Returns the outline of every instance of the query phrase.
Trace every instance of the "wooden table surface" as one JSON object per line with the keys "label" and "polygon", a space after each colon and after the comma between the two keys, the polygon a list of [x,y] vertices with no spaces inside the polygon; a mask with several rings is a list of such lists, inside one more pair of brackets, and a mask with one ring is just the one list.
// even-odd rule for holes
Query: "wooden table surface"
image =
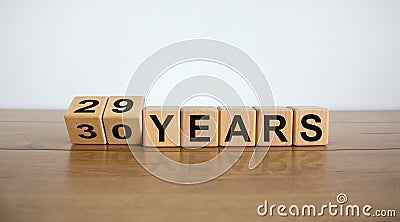
{"label": "wooden table surface", "polygon": [[[136,161],[127,146],[97,145],[70,145],[63,117],[64,111],[36,110],[0,110],[0,221],[177,221],[290,221],[294,220],[303,221],[317,220],[324,221],[340,220],[379,221],[399,221],[400,199],[400,111],[332,111],[330,125],[330,143],[327,147],[285,148],[271,148],[266,157],[256,169],[250,171],[247,166],[253,152],[245,152],[236,164],[223,175],[211,181],[195,185],[181,185],[165,182],[149,174]],[[261,217],[257,215],[256,207],[266,200],[271,204],[280,204],[293,205],[312,204],[318,206],[332,202],[336,203],[336,196],[340,193],[345,193],[348,198],[348,203],[361,205],[370,204],[376,209],[396,209],[396,218],[326,216],[322,217],[281,217],[277,215]],[[169,158],[188,163],[201,162],[218,154],[218,150],[209,149],[202,151],[181,151],[172,148],[170,152],[164,152]]]}

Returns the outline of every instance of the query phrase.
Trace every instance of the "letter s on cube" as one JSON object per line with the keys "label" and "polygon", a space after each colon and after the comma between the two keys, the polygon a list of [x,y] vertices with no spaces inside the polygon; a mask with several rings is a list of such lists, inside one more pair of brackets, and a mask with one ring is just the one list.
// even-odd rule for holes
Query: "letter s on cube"
{"label": "letter s on cube", "polygon": [[309,146],[324,145],[328,144],[328,138],[329,116],[329,111],[325,108],[310,106],[294,106],[289,108],[293,109],[293,145],[298,146]]}

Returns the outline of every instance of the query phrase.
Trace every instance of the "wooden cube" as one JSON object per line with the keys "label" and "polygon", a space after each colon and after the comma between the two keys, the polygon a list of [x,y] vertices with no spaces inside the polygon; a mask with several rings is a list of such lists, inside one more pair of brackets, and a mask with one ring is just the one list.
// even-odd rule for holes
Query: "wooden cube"
{"label": "wooden cube", "polygon": [[166,106],[162,107],[146,107],[143,111],[143,145],[150,147],[172,147],[180,145],[180,112],[179,107],[171,107]]}
{"label": "wooden cube", "polygon": [[257,121],[256,134],[257,146],[292,146],[292,134],[293,116],[293,112],[291,109],[284,107],[268,107],[264,106],[262,107],[254,107],[256,111],[257,115]]}
{"label": "wooden cube", "polygon": [[108,100],[104,113],[103,118],[104,127],[107,140],[109,144],[142,144],[142,110],[144,107],[144,96],[111,96]]}
{"label": "wooden cube", "polygon": [[180,111],[181,137],[181,146],[189,148],[194,147],[198,148],[201,147],[214,147],[218,146],[218,109],[215,107],[182,107]]}
{"label": "wooden cube", "polygon": [[219,115],[219,146],[255,146],[255,142],[256,140],[255,136],[256,128],[256,111],[251,107],[218,107]]}
{"label": "wooden cube", "polygon": [[307,146],[324,145],[328,144],[328,134],[329,112],[327,109],[319,107],[308,107],[297,106],[293,107],[288,107],[292,109],[294,113],[293,118],[293,144],[297,146]]}
{"label": "wooden cube", "polygon": [[78,96],[73,99],[64,117],[68,131],[71,143],[76,144],[105,144],[107,143],[104,130],[102,118],[103,114],[108,98],[104,96]]}

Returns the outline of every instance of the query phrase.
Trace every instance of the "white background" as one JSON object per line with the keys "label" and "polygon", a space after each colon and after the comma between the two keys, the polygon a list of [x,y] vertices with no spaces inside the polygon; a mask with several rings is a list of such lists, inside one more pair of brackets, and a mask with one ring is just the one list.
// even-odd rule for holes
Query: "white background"
{"label": "white background", "polygon": [[264,72],[271,85],[277,105],[318,105],[333,109],[400,109],[400,12],[400,1],[369,0],[305,1],[292,0],[287,1],[113,1],[0,0],[0,108],[65,109],[75,95],[123,95],[133,72],[144,59],[160,48],[179,41],[196,38],[208,38],[227,42],[243,50],[257,62]]}

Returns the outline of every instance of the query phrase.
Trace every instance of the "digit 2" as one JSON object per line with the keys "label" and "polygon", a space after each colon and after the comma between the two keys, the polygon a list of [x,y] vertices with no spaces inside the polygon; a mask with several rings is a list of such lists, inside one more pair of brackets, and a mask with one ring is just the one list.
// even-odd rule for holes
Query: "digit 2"
{"label": "digit 2", "polygon": [[83,100],[78,103],[81,104],[91,103],[90,105],[80,108],[74,111],[74,113],[95,113],[95,110],[90,110],[90,108],[92,108],[98,105],[100,101],[96,100],[88,99],[90,100]]}

